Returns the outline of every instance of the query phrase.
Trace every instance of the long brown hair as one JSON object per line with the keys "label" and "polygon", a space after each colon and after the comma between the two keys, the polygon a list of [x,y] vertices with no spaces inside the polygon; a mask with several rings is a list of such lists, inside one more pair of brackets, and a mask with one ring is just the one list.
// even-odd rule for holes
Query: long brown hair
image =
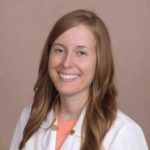
{"label": "long brown hair", "polygon": [[47,113],[52,109],[56,102],[55,98],[59,94],[53,83],[49,75],[48,71],[48,67],[49,55],[53,42],[63,33],[69,29],[80,24],[86,25],[92,32],[95,37],[96,43],[97,60],[95,76],[91,85],[90,92],[90,96],[88,101],[86,113],[84,121],[83,126],[85,137],[82,141],[81,150],[97,150],[102,148],[102,143],[105,136],[112,124],[115,118],[117,109],[116,98],[117,93],[114,84],[114,67],[112,55],[112,51],[110,38],[106,27],[103,21],[94,13],[88,10],[76,10],[69,13],[60,18],[56,23],[52,29],[46,41],[41,59],[39,69],[38,79],[34,87],[35,94],[31,112],[30,116],[26,125],[23,133],[23,137],[19,147],[20,150],[24,147],[27,141],[39,128],[41,124],[46,117]]}

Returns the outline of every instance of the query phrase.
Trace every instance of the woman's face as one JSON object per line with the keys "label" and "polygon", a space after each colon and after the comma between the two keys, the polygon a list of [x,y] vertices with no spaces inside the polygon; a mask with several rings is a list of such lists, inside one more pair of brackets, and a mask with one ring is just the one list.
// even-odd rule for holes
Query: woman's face
{"label": "woman's face", "polygon": [[73,27],[62,34],[55,40],[53,44],[50,52],[49,61],[49,73],[52,80],[55,86],[59,93],[65,96],[81,95],[85,94],[88,95],[90,86],[92,81],[94,77],[96,65],[96,44],[95,39],[93,34],[89,29],[89,28],[84,25],[79,25],[74,27]]}

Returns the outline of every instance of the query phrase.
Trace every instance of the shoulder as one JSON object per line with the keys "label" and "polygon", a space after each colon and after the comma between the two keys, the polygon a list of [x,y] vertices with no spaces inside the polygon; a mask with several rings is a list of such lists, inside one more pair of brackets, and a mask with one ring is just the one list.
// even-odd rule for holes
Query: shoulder
{"label": "shoulder", "polygon": [[23,124],[27,124],[25,123],[27,122],[30,115],[31,110],[31,106],[33,105],[30,104],[26,106],[25,106],[21,113],[19,121],[20,120]]}
{"label": "shoulder", "polygon": [[112,142],[114,139],[116,137],[120,134],[126,129],[124,128],[130,128],[128,127],[132,128],[136,128],[140,129],[140,126],[128,116],[119,110],[118,110],[116,115],[116,119],[115,119],[113,124],[111,128],[109,129],[108,134],[107,132],[105,139],[107,140],[104,142]]}
{"label": "shoulder", "polygon": [[12,139],[10,147],[10,150],[18,149],[20,141],[21,141],[23,135],[23,131],[25,127],[27,122],[30,115],[31,109],[31,105],[26,106],[24,109],[23,109],[19,119],[18,120],[14,133]]}
{"label": "shoulder", "polygon": [[124,113],[119,110],[117,112],[116,118],[113,125],[112,124],[112,129],[117,130],[115,131],[120,130],[128,126],[133,126],[137,128],[140,128],[140,126],[132,119]]}
{"label": "shoulder", "polygon": [[28,116],[30,115],[32,104],[28,104],[30,105],[25,106],[22,111],[21,115]]}
{"label": "shoulder", "polygon": [[16,127],[18,129],[23,130],[29,118],[31,110],[31,105],[32,107],[31,103],[30,105],[25,106],[22,111],[18,120]]}
{"label": "shoulder", "polygon": [[104,147],[108,147],[106,149],[110,148],[111,146],[111,149],[117,149],[115,150],[123,149],[121,150],[127,149],[125,150],[131,149],[135,149],[139,150],[141,149],[146,150],[148,149],[147,146],[143,132],[140,126],[132,119],[128,116],[122,112],[118,110],[115,121],[114,122],[112,126],[106,135],[105,139],[104,140]]}
{"label": "shoulder", "polygon": [[18,118],[17,127],[16,128],[21,130],[21,132],[24,128],[29,118],[31,110],[31,105],[32,107],[31,103],[30,105],[25,106],[22,111],[19,119]]}

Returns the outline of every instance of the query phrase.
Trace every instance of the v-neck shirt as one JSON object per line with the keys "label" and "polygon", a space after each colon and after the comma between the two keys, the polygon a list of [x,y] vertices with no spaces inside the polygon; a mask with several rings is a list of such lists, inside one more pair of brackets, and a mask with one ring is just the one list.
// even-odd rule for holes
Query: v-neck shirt
{"label": "v-neck shirt", "polygon": [[58,126],[56,138],[56,150],[60,150],[61,147],[67,136],[69,135],[77,121],[78,120],[63,120],[63,119],[58,117],[57,120],[57,126]]}

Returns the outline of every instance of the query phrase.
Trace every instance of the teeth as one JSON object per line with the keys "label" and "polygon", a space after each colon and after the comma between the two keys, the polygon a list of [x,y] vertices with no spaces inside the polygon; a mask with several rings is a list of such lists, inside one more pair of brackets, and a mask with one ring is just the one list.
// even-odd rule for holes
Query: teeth
{"label": "teeth", "polygon": [[60,77],[64,79],[74,79],[78,77],[78,75],[70,74],[60,74]]}

